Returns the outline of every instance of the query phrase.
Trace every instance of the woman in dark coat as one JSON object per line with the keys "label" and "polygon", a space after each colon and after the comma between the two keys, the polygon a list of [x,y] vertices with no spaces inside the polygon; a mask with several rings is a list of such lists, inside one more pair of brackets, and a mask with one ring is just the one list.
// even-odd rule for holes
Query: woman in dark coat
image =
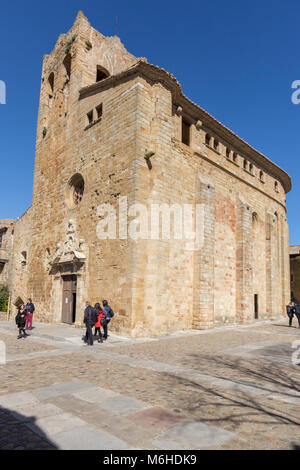
{"label": "woman in dark coat", "polygon": [[27,313],[24,305],[20,305],[22,306],[18,307],[18,311],[15,321],[16,319],[16,323],[19,329],[19,334],[18,339],[28,336],[25,331],[26,319],[26,313]]}

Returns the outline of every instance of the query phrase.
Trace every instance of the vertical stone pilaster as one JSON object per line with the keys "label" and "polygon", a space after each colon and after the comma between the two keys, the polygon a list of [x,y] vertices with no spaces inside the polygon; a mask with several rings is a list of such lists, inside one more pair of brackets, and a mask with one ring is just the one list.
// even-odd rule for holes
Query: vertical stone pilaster
{"label": "vertical stone pilaster", "polygon": [[278,221],[276,215],[273,213],[267,212],[266,215],[266,311],[270,319],[275,317],[275,313],[281,307],[278,303],[278,242]]}
{"label": "vertical stone pilaster", "polygon": [[280,218],[281,245],[281,254],[280,252],[281,260],[281,294],[282,292],[281,306],[282,314],[285,314],[286,306],[288,302],[289,304],[290,298],[290,290],[291,292],[290,283],[290,273],[289,250],[289,236],[288,232],[287,221],[285,215],[281,215]]}
{"label": "vertical stone pilaster", "polygon": [[195,204],[204,204],[204,242],[202,247],[194,253],[194,294],[193,317],[193,321],[192,328],[197,329],[214,328],[214,260],[215,238],[215,192],[214,188],[210,183],[201,181],[197,175],[195,189]]}
{"label": "vertical stone pilaster", "polygon": [[249,205],[245,202],[238,198],[237,203],[237,216],[236,239],[236,319],[238,323],[243,323],[253,318],[253,307],[254,303],[253,294],[253,272],[252,268],[253,258],[252,220],[252,211]]}

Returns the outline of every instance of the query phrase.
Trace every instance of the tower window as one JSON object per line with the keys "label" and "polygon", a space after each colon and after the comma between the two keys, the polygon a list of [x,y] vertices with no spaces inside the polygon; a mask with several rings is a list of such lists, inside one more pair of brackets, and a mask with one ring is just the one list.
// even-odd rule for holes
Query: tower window
{"label": "tower window", "polygon": [[49,97],[52,97],[53,96],[54,88],[54,74],[53,72],[51,73],[50,74],[48,78],[48,91]]}
{"label": "tower window", "polygon": [[237,155],[235,151],[233,154],[233,160],[236,164],[237,160]]}
{"label": "tower window", "polygon": [[2,247],[3,243],[3,239],[5,234],[7,230],[7,228],[3,228],[5,229],[1,229],[0,232],[0,248]]}
{"label": "tower window", "polygon": [[69,208],[74,208],[79,205],[82,199],[84,192],[85,187],[85,183],[83,178],[81,174],[78,173],[73,175],[68,184],[66,190],[65,199],[66,203]]}
{"label": "tower window", "polygon": [[210,143],[211,137],[208,133],[207,135],[206,133],[205,140],[206,145],[210,146]]}
{"label": "tower window", "polygon": [[93,110],[91,110],[91,111],[87,113],[87,123],[90,124],[93,122]]}
{"label": "tower window", "polygon": [[186,120],[182,119],[182,141],[184,144],[189,146],[190,144],[190,125]]}
{"label": "tower window", "polygon": [[64,65],[68,81],[69,79],[70,81],[71,71],[71,55],[68,53],[65,57],[64,62],[63,60],[63,65]]}
{"label": "tower window", "polygon": [[100,119],[102,117],[103,109],[102,103],[96,107],[96,119]]}
{"label": "tower window", "polygon": [[214,144],[214,149],[217,150],[218,150],[219,146],[219,143],[217,139],[214,139],[214,143],[213,146]]}
{"label": "tower window", "polygon": [[96,78],[96,82],[97,82],[101,81],[109,76],[109,72],[105,69],[102,67],[98,65],[97,68]]}
{"label": "tower window", "polygon": [[229,160],[230,157],[230,154],[231,152],[229,148],[227,146],[226,151],[226,156]]}

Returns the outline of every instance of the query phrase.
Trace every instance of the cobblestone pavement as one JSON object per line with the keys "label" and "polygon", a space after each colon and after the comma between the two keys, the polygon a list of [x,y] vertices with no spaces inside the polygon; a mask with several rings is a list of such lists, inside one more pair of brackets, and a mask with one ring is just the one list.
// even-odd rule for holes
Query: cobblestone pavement
{"label": "cobblestone pavement", "polygon": [[224,327],[206,331],[187,331],[160,338],[129,339],[110,334],[107,343],[84,346],[81,340],[83,330],[64,325],[55,325],[36,323],[28,338],[18,340],[16,328],[12,322],[0,321],[0,339],[6,343],[6,364],[0,365],[0,449],[225,449],[294,449],[300,445],[300,365],[292,364],[292,354],[297,361],[297,348],[300,349],[300,329],[287,327],[287,320],[273,322],[261,322],[241,327]]}

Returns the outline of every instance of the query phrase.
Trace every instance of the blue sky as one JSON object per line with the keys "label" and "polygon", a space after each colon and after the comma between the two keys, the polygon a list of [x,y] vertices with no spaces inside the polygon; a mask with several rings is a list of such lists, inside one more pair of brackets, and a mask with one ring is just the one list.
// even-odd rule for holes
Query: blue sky
{"label": "blue sky", "polygon": [[275,0],[211,1],[154,0],[150,1],[134,0],[108,2],[90,0],[89,2],[56,0],[49,2],[12,0],[1,4],[0,25],[0,79],[7,83],[7,105],[0,105],[0,157],[0,218],[18,218],[31,204],[35,146],[36,125],[43,54],[51,52],[60,33],[67,32],[72,25],[78,10],[82,10],[94,27],[109,37],[116,33],[115,19],[117,15],[119,35],[126,48],[135,55],[146,57],[152,63],[171,71],[180,82],[186,95],[256,148],[265,154],[292,176],[293,189],[287,196],[288,218],[290,226],[290,244],[300,244],[300,223],[298,216],[300,193],[299,132],[300,106],[291,103],[291,83],[300,78],[299,26],[300,2],[295,0],[283,2]]}

